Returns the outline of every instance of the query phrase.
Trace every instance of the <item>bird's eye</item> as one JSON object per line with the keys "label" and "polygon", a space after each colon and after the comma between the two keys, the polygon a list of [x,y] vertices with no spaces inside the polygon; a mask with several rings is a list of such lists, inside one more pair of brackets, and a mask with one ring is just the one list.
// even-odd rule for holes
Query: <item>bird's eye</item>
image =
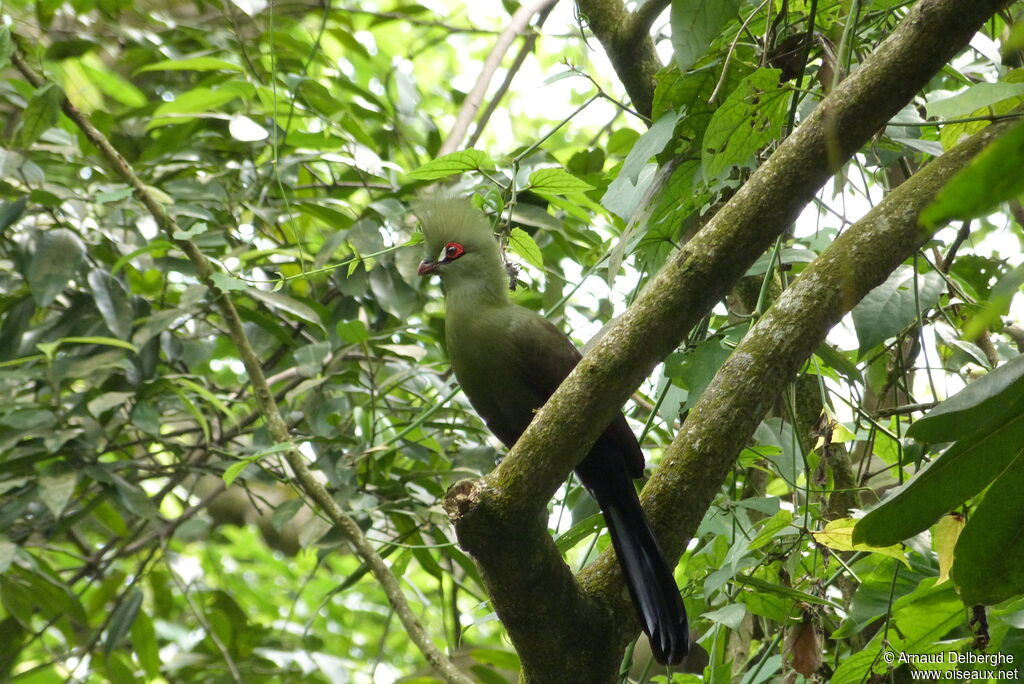
{"label": "bird's eye", "polygon": [[445,246],[444,253],[445,259],[450,261],[456,259],[464,253],[464,248],[461,244],[454,242],[450,242]]}

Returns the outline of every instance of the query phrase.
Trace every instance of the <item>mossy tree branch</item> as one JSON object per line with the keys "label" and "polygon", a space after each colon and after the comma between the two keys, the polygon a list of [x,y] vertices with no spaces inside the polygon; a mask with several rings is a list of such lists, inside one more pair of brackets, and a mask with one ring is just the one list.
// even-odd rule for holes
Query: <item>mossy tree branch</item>
{"label": "mossy tree branch", "polygon": [[[552,681],[531,668],[533,653],[570,653],[583,647],[580,636],[590,610],[587,595],[564,587],[567,571],[542,525],[523,526],[522,521],[534,519],[628,397],[783,231],[830,177],[929,81],[969,40],[986,19],[1004,4],[1005,0],[921,0],[860,68],[839,84],[701,231],[672,258],[562,384],[497,469],[480,481],[459,483],[446,502],[460,540],[480,565],[496,608],[518,649],[528,681]],[[695,451],[679,441],[646,491],[645,501],[670,557],[677,558],[692,530],[691,521],[699,520],[718,484],[689,499],[673,489],[693,473],[706,486],[731,466],[735,454],[727,451]],[[626,593],[607,557],[581,575],[588,595],[614,607],[619,620],[631,614]],[[548,567],[563,591],[532,592],[514,576],[525,567]],[[716,405],[717,410],[744,412],[744,420],[754,427],[764,412],[760,405],[740,405]],[[742,387],[750,357],[736,356],[723,372],[736,375],[731,387]],[[864,288],[879,274],[859,273]],[[632,625],[621,628],[620,635],[636,632]],[[745,441],[734,429],[728,437]],[[515,536],[515,544],[495,543]],[[612,675],[607,672],[592,681],[603,681]],[[850,307],[856,299],[843,299]]]}
{"label": "mossy tree branch", "polygon": [[[99,152],[109,168],[133,189],[135,197],[142,203],[168,238],[183,251],[195,269],[197,278],[208,288],[223,318],[252,384],[255,400],[264,417],[269,431],[276,443],[291,444],[292,439],[263,371],[259,356],[251,345],[238,312],[229,294],[220,290],[211,279],[215,272],[209,260],[192,240],[174,238],[181,232],[177,221],[157,198],[156,193],[139,177],[126,159],[70,100],[62,98],[62,110]],[[318,506],[346,537],[359,557],[363,559],[387,596],[407,632],[432,668],[447,681],[456,684],[472,684],[472,680],[465,675],[436,647],[403,595],[398,580],[364,535],[355,520],[346,514],[309,469],[304,456],[294,447],[284,453],[300,488]],[[45,84],[45,80],[30,67],[23,56],[24,49],[19,46],[11,56],[12,62],[31,85],[38,88]]]}
{"label": "mossy tree branch", "polygon": [[[726,479],[738,455],[784,386],[790,383],[832,327],[868,293],[929,240],[934,231],[922,228],[917,217],[944,184],[984,147],[1016,124],[1013,120],[990,125],[928,165],[886,196],[878,205],[836,239],[787,289],[747,334],[711,382],[687,417],[686,425],[665,452],[662,463],[645,487],[642,500],[670,558],[679,556]],[[621,601],[617,566],[612,555],[607,553],[580,573],[581,585],[625,613],[630,607]],[[636,631],[623,633],[624,642]]]}
{"label": "mossy tree branch", "polygon": [[603,47],[618,77],[630,98],[634,108],[646,118],[651,116],[655,86],[655,75],[662,65],[656,53],[654,43],[649,32],[650,26],[667,4],[661,0],[651,0],[635,13],[629,11],[621,0],[578,0],[579,13],[586,19],[588,26]]}

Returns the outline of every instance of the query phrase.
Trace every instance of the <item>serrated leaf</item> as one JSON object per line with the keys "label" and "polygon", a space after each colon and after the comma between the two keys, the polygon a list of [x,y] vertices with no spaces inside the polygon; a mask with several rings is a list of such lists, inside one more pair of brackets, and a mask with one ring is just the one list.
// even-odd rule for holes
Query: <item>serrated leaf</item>
{"label": "serrated leaf", "polygon": [[580,179],[561,168],[547,168],[537,170],[530,175],[529,180],[530,189],[537,191],[562,195],[575,192],[583,192],[594,189],[592,185]]}
{"label": "serrated leaf", "polygon": [[856,543],[853,539],[853,534],[857,521],[850,518],[843,518],[830,521],[826,524],[824,529],[819,531],[812,531],[811,534],[818,543],[838,551],[862,551],[884,555],[894,558],[902,562],[909,568],[910,564],[905,553],[898,544],[883,546],[874,546],[863,543]]}
{"label": "serrated leaf", "polygon": [[722,0],[715,2],[708,2],[704,0],[674,0],[671,4],[670,20],[674,58],[679,71],[683,73],[706,53],[712,42],[721,35],[722,29],[730,19],[735,18],[740,4],[739,0]]}
{"label": "serrated leaf", "polygon": [[956,544],[951,576],[958,588],[965,605],[992,605],[1024,593],[1024,544],[1020,544],[1024,534],[1024,504],[1020,495],[1024,488],[1024,457],[1018,457],[993,483],[986,493],[985,498],[972,513]]}
{"label": "serrated leaf", "polygon": [[55,83],[47,83],[36,90],[30,99],[22,115],[21,127],[18,132],[17,143],[21,148],[28,148],[38,140],[40,136],[57,123],[63,99],[63,92]]}
{"label": "serrated leaf", "polygon": [[26,278],[33,297],[39,307],[48,306],[64,288],[77,269],[84,256],[85,248],[77,236],[69,230],[62,228],[52,230],[37,232],[32,240],[30,248],[31,254],[27,267]]}
{"label": "serrated leaf", "polygon": [[780,136],[785,119],[790,93],[787,89],[779,87],[780,69],[761,68],[744,78],[713,114],[707,128],[702,145],[702,171],[706,182],[727,177],[733,167],[749,165],[763,147]]}
{"label": "serrated leaf", "polygon": [[943,401],[910,426],[907,436],[923,442],[937,443],[950,442],[977,433],[988,432],[990,428],[1006,421],[1009,413],[1024,395],[1024,356],[1019,356],[968,384],[964,389]]}
{"label": "serrated leaf", "polygon": [[[898,334],[918,318],[917,301],[923,311],[934,306],[939,296],[945,290],[945,283],[941,276],[934,272],[919,275],[912,266],[900,265],[885,282],[872,290],[853,309],[852,316],[859,343],[859,350],[861,355],[888,339]],[[917,282],[915,291],[915,278]]]}
{"label": "serrated leaf", "polygon": [[521,229],[517,228],[513,228],[509,237],[509,247],[511,251],[521,257],[529,264],[539,269],[543,270],[543,258],[540,250],[536,243],[530,235]]}
{"label": "serrated leaf", "polygon": [[988,214],[1000,203],[1014,198],[1024,192],[1024,175],[1019,170],[1024,167],[1024,123],[1020,123],[988,145],[946,183],[933,200],[921,213],[920,220],[926,227],[933,228],[953,219],[965,220]]}
{"label": "serrated leaf", "polygon": [[463,172],[480,169],[492,168],[493,164],[484,152],[472,149],[455,152],[431,161],[411,171],[407,174],[409,178],[417,180],[435,180]]}

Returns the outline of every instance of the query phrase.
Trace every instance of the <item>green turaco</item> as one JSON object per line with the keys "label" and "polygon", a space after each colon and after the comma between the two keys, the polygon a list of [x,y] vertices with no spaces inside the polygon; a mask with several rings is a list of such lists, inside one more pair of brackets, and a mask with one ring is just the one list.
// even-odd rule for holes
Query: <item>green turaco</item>
{"label": "green turaco", "polygon": [[[544,317],[509,301],[508,272],[486,216],[463,199],[441,195],[422,198],[413,207],[422,225],[427,255],[418,268],[420,276],[439,274],[446,294],[446,338],[454,374],[470,402],[496,437],[511,449],[539,409],[579,361],[581,355],[569,339]],[[644,456],[622,413],[617,415],[575,470],[602,510],[621,569],[657,661],[675,665],[686,655],[689,646],[686,614],[674,578],[645,517],[632,481],[644,473]]]}

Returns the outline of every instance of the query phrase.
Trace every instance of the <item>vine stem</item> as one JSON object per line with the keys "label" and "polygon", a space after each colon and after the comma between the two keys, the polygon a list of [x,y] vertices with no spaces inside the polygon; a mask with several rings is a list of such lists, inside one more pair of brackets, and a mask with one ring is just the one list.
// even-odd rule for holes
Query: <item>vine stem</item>
{"label": "vine stem", "polygon": [[[363,534],[355,520],[346,514],[308,468],[305,458],[292,442],[290,431],[280,412],[262,369],[259,359],[244,330],[242,321],[230,295],[216,287],[212,279],[215,268],[192,240],[171,238],[195,267],[197,276],[212,292],[252,383],[255,401],[265,417],[268,429],[276,443],[292,444],[285,457],[300,487],[327,515],[346,537],[359,557],[364,561],[379,583],[411,639],[434,670],[448,682],[455,684],[472,684],[472,680],[465,675],[435,645],[402,593],[398,579]],[[149,186],[144,183],[124,157],[75,105],[64,96],[61,109],[96,148],[113,171],[132,187],[135,195],[168,237],[182,230]],[[19,36],[18,46],[11,56],[12,63],[34,87],[39,88],[47,82],[25,60]]]}

